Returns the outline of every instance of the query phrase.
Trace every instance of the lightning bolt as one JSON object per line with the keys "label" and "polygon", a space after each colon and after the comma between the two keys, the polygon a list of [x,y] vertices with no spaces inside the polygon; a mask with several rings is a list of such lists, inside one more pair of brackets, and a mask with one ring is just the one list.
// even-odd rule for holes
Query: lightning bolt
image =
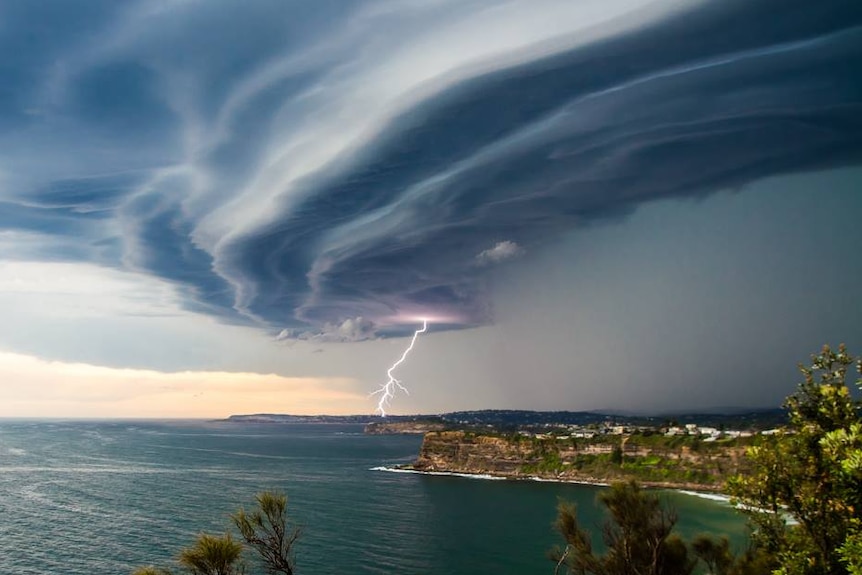
{"label": "lightning bolt", "polygon": [[380,388],[374,391],[371,395],[381,394],[378,402],[377,409],[381,416],[385,418],[386,414],[385,409],[394,397],[397,390],[400,390],[409,395],[409,391],[401,384],[401,381],[394,377],[393,373],[396,368],[403,363],[415,344],[419,334],[426,332],[428,326],[427,319],[423,319],[423,324],[422,328],[415,331],[409,345],[404,351],[400,357],[387,371],[388,381],[380,386]]}

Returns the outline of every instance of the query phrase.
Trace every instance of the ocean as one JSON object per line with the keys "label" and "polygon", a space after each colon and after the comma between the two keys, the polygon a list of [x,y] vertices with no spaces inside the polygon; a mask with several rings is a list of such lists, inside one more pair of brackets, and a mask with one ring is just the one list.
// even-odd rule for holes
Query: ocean
{"label": "ocean", "polygon": [[[513,575],[553,573],[546,551],[560,540],[551,529],[559,497],[577,502],[586,526],[599,525],[603,519],[595,500],[600,487],[528,481],[489,480],[390,472],[383,469],[414,459],[422,437],[363,435],[361,425],[276,425],[196,421],[90,421],[0,420],[0,575],[120,575],[146,564],[171,566],[172,558],[200,532],[223,533],[229,528],[229,514],[242,505],[251,507],[255,493],[269,488],[287,493],[289,514],[303,530],[297,546],[298,574],[380,574]],[[669,502],[678,510],[680,531],[687,536],[700,532],[727,534],[738,548],[743,544],[746,531],[743,518],[725,502],[683,493],[666,492]]]}

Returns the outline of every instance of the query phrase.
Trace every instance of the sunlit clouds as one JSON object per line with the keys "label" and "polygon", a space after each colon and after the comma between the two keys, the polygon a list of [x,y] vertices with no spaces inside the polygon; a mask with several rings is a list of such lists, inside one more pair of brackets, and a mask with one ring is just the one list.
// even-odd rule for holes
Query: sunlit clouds
{"label": "sunlit clouds", "polygon": [[213,372],[180,372],[168,373],[149,370],[117,369],[85,364],[48,362],[20,354],[0,353],[0,417],[72,417],[95,418],[146,417],[225,417],[234,413],[254,413],[263,411],[278,413],[311,414],[327,413],[338,414],[356,413],[366,402],[366,394],[356,392],[356,382],[343,378],[294,378],[268,374]]}

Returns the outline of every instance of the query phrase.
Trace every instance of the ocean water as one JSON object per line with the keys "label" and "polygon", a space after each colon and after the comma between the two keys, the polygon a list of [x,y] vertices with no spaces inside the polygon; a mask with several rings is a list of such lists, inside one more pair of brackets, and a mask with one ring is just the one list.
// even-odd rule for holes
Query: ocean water
{"label": "ocean water", "polygon": [[[222,533],[229,527],[228,515],[242,505],[250,506],[256,491],[275,488],[287,493],[289,513],[304,531],[296,549],[299,574],[384,574],[511,575],[553,573],[553,565],[546,557],[546,550],[559,541],[551,527],[558,497],[576,501],[587,525],[600,525],[602,517],[595,500],[599,487],[527,481],[498,481],[389,472],[379,469],[413,460],[422,440],[415,436],[365,436],[357,425],[264,425],[195,421],[48,421],[0,420],[0,575],[113,575],[130,573],[135,566],[147,564],[170,565],[175,553],[201,531]],[[688,535],[703,531],[728,534],[738,546],[744,541],[744,519],[726,503],[669,491],[667,495],[680,514],[679,530]]]}

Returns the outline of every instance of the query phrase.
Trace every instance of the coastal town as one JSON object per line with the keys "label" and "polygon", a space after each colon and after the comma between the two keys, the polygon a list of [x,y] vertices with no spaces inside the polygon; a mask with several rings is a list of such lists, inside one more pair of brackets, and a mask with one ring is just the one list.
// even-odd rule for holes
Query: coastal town
{"label": "coastal town", "polygon": [[420,472],[465,474],[516,479],[530,479],[598,483],[635,479],[648,486],[718,491],[728,477],[744,470],[746,448],[779,431],[783,413],[774,411],[731,415],[708,415],[676,417],[623,417],[601,414],[564,412],[557,414],[518,412],[473,412],[421,420],[373,422],[366,426],[366,433],[423,433],[423,442],[417,459],[403,468]]}
{"label": "coastal town", "polygon": [[722,429],[689,423],[682,426],[674,425],[658,429],[648,426],[634,426],[618,425],[611,421],[607,425],[596,428],[591,426],[586,427],[574,425],[562,428],[568,433],[559,434],[560,428],[555,428],[557,432],[541,432],[522,430],[517,432],[523,436],[541,439],[547,439],[554,438],[560,440],[571,439],[591,439],[602,435],[625,436],[633,434],[651,434],[657,431],[667,437],[684,436],[700,437],[704,442],[712,442],[722,439],[729,439],[753,437],[758,434],[763,435],[769,435],[778,432],[778,428],[759,430],[746,429],[744,430]]}

